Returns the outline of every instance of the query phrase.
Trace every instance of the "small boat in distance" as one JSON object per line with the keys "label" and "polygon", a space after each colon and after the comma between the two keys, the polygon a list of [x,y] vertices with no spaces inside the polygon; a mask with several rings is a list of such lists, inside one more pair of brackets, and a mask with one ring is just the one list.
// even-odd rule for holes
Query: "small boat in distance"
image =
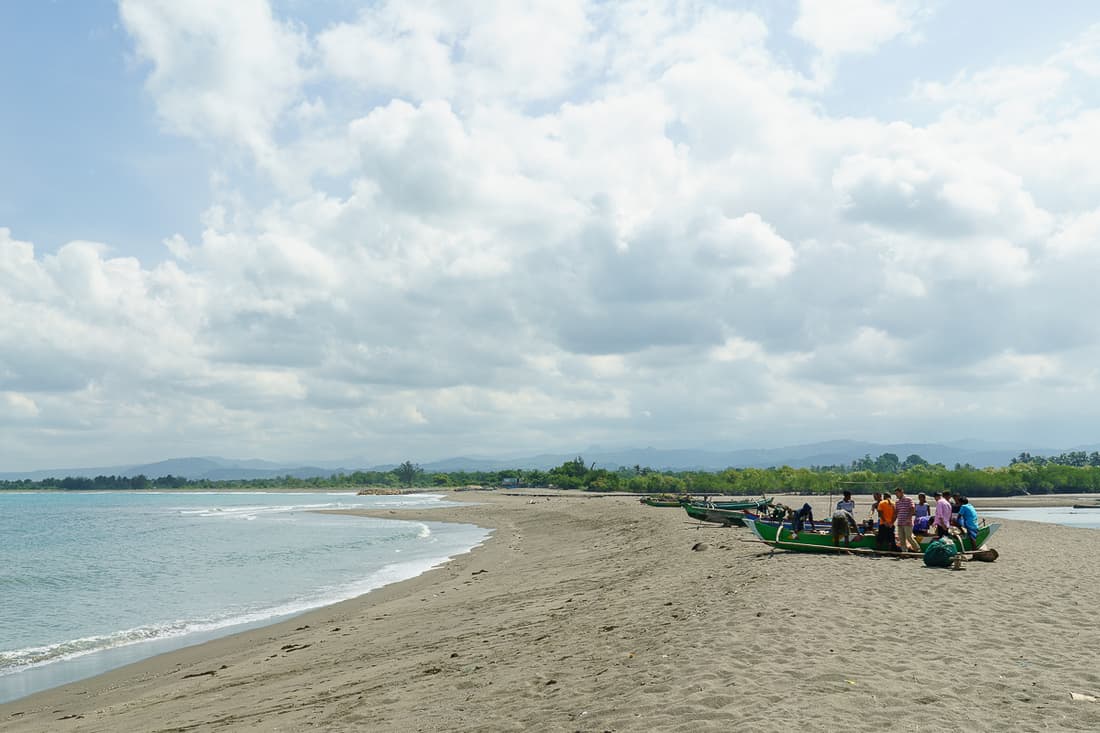
{"label": "small boat in distance", "polygon": [[676,497],[662,496],[655,496],[653,497],[644,497],[640,499],[640,502],[646,505],[656,507],[680,507],[685,499],[681,499]]}

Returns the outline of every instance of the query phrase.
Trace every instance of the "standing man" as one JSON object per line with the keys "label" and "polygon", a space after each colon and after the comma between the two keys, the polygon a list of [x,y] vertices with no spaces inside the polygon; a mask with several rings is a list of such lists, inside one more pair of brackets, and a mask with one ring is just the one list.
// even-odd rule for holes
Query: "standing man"
{"label": "standing man", "polygon": [[948,533],[952,511],[952,506],[949,500],[950,492],[945,491],[937,495],[935,512],[931,529],[935,531],[936,535],[940,537],[944,536]]}
{"label": "standing man", "polygon": [[877,508],[879,520],[879,526],[877,536],[877,546],[880,551],[897,551],[894,535],[895,508],[887,493],[883,493]]}
{"label": "standing man", "polygon": [[870,507],[870,512],[869,519],[873,526],[877,522],[878,514],[878,506],[881,500],[882,496],[879,492],[874,492],[872,495],[872,501]]}
{"label": "standing man", "polygon": [[895,492],[896,499],[895,506],[896,512],[895,521],[897,532],[897,541],[901,551],[908,551],[921,552],[920,544],[915,540],[913,533],[915,505],[911,498],[907,497],[902,487],[896,487]]}

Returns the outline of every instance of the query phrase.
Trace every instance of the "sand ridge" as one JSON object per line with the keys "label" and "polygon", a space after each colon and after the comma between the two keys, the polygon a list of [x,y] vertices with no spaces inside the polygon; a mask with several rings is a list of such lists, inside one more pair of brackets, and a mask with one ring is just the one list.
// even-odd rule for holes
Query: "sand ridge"
{"label": "sand ridge", "polygon": [[[568,495],[537,497],[477,493],[462,497],[477,503],[455,508],[382,512],[383,517],[470,522],[495,529],[486,545],[418,578],[272,626],[157,657],[111,673],[0,706],[0,727],[14,731],[368,730],[375,731],[560,731],[851,730],[1100,730],[1100,704],[1070,700],[1070,691],[1100,696],[1100,666],[1092,658],[1100,638],[1092,613],[1100,597],[1100,566],[1092,560],[1100,543],[1100,532],[1009,520],[991,544],[1002,553],[997,563],[971,563],[964,572],[927,569],[917,560],[773,553],[749,540],[748,530],[696,525],[681,510],[644,507],[635,498]],[[828,501],[811,500],[822,517]],[[857,497],[861,515],[869,499]]]}

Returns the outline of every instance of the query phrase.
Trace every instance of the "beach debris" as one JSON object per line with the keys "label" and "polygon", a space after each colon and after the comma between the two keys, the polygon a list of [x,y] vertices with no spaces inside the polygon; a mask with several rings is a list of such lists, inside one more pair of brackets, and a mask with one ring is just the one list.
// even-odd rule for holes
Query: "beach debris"
{"label": "beach debris", "polygon": [[1091,695],[1073,692],[1069,692],[1072,701],[1096,702],[1098,697]]}
{"label": "beach debris", "polygon": [[313,645],[311,644],[304,644],[300,645],[294,644],[288,644],[281,647],[281,651],[291,652],[307,648]]}
{"label": "beach debris", "polygon": [[489,572],[488,571],[484,569],[480,569],[471,573],[471,575],[477,575],[485,573]]}
{"label": "beach debris", "polygon": [[205,676],[216,676],[216,670],[208,670],[206,671],[197,673],[193,673],[184,675],[182,679],[195,678]]}
{"label": "beach debris", "polygon": [[707,550],[709,546],[707,544],[700,542],[692,546],[692,551],[700,552]]}
{"label": "beach debris", "polygon": [[604,632],[608,632],[613,630],[618,627],[615,625],[606,625],[608,626],[604,626],[600,627],[600,631]]}
{"label": "beach debris", "polygon": [[433,675],[442,672],[442,669],[437,667],[433,667],[424,670],[422,674],[429,675]]}

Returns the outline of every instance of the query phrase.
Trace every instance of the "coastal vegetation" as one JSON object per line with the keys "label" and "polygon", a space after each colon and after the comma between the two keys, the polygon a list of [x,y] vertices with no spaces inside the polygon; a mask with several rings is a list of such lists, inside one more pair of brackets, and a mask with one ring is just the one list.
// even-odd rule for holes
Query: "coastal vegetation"
{"label": "coastal vegetation", "polygon": [[874,458],[868,455],[845,466],[732,468],[721,471],[676,471],[637,466],[609,469],[587,464],[580,456],[549,470],[523,469],[480,471],[428,472],[409,460],[390,470],[359,471],[307,478],[289,476],[242,480],[194,480],[170,475],[154,478],[143,476],[68,477],[0,481],[0,490],[102,490],[349,489],[366,487],[425,490],[470,487],[545,487],[584,491],[668,494],[750,495],[790,493],[827,494],[846,487],[865,492],[880,483],[903,487],[910,494],[948,490],[972,496],[1007,496],[1023,494],[1100,493],[1100,453],[1073,452],[1045,457],[1022,453],[1007,466],[978,468],[964,463],[951,467],[929,463],[916,454],[903,459],[889,452]]}

